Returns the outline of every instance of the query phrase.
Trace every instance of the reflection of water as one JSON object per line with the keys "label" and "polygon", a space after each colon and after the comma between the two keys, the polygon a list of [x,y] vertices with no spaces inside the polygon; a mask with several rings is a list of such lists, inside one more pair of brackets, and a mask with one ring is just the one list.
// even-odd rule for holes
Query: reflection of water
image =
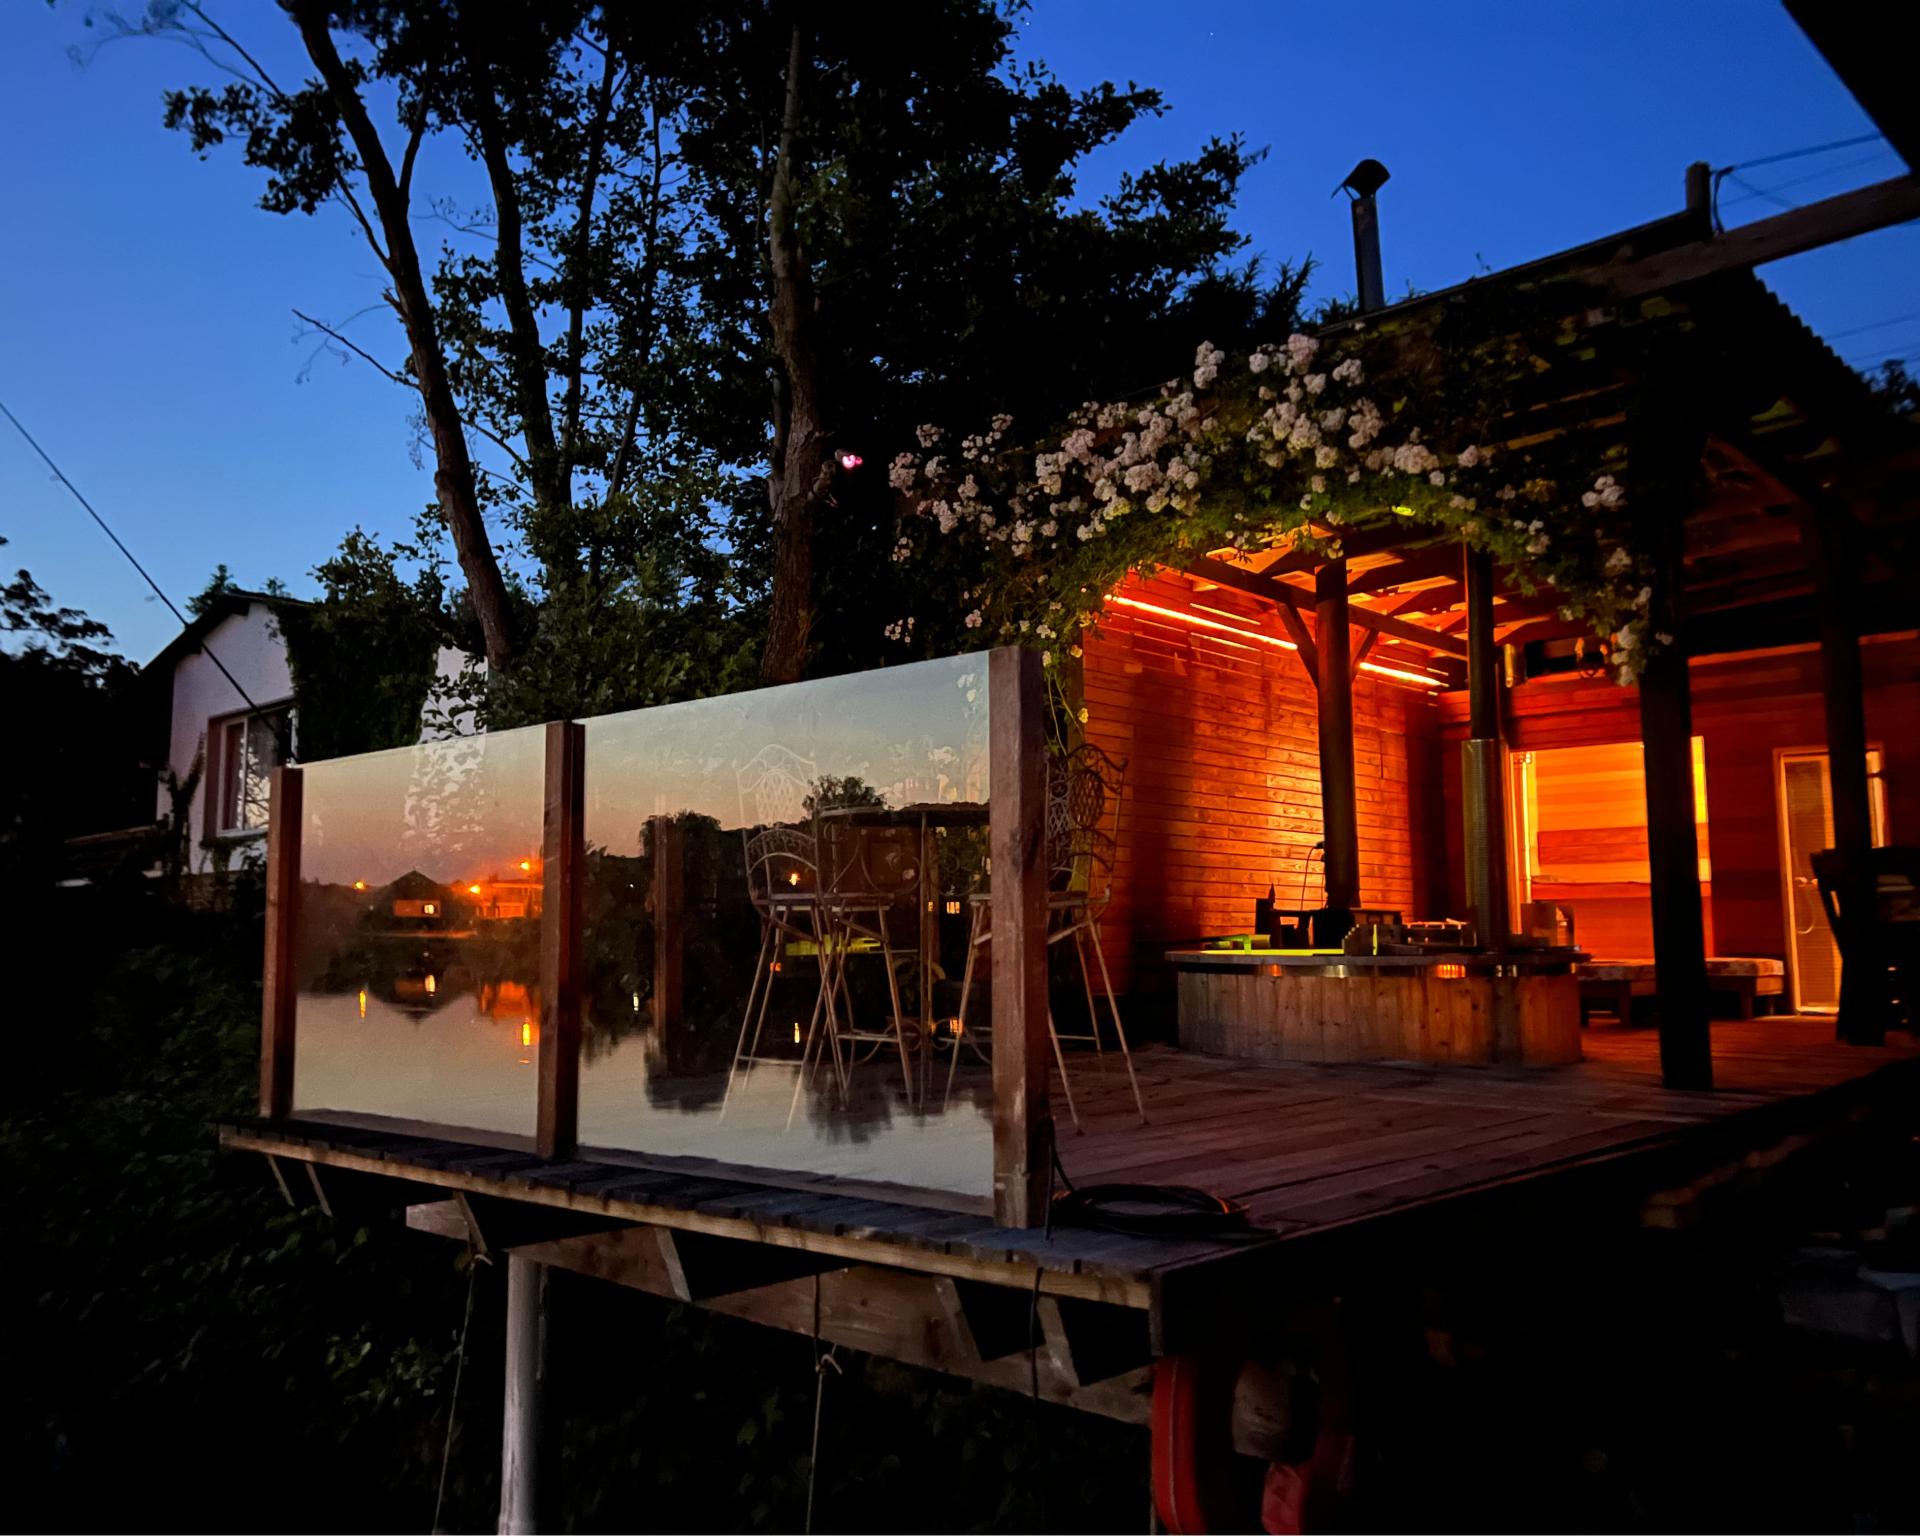
{"label": "reflection of water", "polygon": [[631,1034],[581,1066],[579,1139],[582,1146],[711,1159],[746,1166],[928,1188],[978,1197],[992,1194],[991,1095],[956,1091],[950,1106],[942,1111],[945,1059],[941,1058],[925,1113],[908,1104],[897,1058],[867,1062],[855,1070],[847,1105],[830,1092],[831,1069],[822,1072],[788,1125],[797,1068],[761,1065],[739,1077],[727,1098],[725,1065],[716,1073],[669,1077],[649,1036]]}
{"label": "reflection of water", "polygon": [[337,993],[302,992],[296,1005],[295,1113],[339,1112],[421,1122],[510,1136],[534,1136],[536,1122],[538,1012],[532,989],[514,981],[483,984],[478,991],[456,988],[433,975],[405,979],[404,990],[443,1004],[429,1011],[395,1002],[365,988]]}

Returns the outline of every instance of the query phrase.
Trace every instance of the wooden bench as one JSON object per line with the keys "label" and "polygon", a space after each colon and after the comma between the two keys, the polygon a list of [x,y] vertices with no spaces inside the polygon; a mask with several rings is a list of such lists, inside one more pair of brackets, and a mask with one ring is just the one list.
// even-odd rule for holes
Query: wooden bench
{"label": "wooden bench", "polygon": [[[1622,1022],[1631,1022],[1634,1000],[1652,996],[1655,991],[1655,965],[1649,960],[1599,960],[1581,963],[1576,969],[1580,993],[1581,1022],[1585,1026],[1592,1012],[1606,1011]],[[1765,957],[1709,957],[1706,962],[1708,990],[1714,996],[1732,997],[1737,1017],[1750,1020],[1759,1011],[1773,1011],[1785,989],[1785,962]]]}

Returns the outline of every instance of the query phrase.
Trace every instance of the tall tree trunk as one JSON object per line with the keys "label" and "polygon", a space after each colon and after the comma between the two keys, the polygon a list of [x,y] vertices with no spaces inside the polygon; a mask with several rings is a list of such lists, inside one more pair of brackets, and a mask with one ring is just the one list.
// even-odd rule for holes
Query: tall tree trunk
{"label": "tall tree trunk", "polygon": [[436,322],[410,226],[408,200],[327,26],[327,7],[312,0],[299,0],[291,7],[307,51],[327,85],[358,155],[386,242],[382,258],[391,279],[390,299],[404,326],[410,346],[413,368],[435,452],[435,488],[482,632],[489,666],[501,671],[512,665],[514,650],[506,591],[485,525],[461,413],[450,384]]}
{"label": "tall tree trunk", "polygon": [[793,219],[793,186],[806,51],[803,29],[796,20],[791,35],[782,126],[769,206],[770,320],[775,359],[774,398],[774,441],[768,484],[773,534],[773,576],[768,628],[761,661],[761,681],[771,684],[797,681],[804,675],[813,613],[813,539],[816,511],[831,485],[834,463],[827,431],[810,275]]}

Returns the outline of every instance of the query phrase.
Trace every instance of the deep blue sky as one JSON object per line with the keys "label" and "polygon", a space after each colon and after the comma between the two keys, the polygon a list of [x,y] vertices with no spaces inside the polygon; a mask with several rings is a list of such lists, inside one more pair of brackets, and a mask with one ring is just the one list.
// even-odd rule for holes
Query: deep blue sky
{"label": "deep blue sky", "polygon": [[[278,218],[254,207],[258,181],[229,153],[202,165],[160,123],[159,91],[201,73],[191,55],[150,42],[113,45],[76,69],[66,50],[87,37],[84,5],[15,0],[0,9],[0,140],[9,146],[0,265],[0,391],[178,601],[223,560],[250,585],[277,574],[297,588],[352,524],[397,534],[431,495],[430,474],[412,461],[408,398],[365,368],[322,360],[304,382],[291,307],[339,318],[377,299],[374,263],[340,216]],[[1310,4],[1287,1],[1036,0],[1023,45],[1072,85],[1131,79],[1161,87],[1172,109],[1099,158],[1082,187],[1096,193],[1122,168],[1188,152],[1210,135],[1238,130],[1272,152],[1244,184],[1239,224],[1270,258],[1320,257],[1323,292],[1351,288],[1345,203],[1328,195],[1357,159],[1373,154],[1394,173],[1381,198],[1387,288],[1434,288],[1676,210],[1689,160],[1723,165],[1869,132],[1872,126],[1774,0]],[[0,562],[27,566],[56,597],[108,620],[128,654],[143,659],[170,637],[173,622],[4,423],[0,425]],[[1920,350],[1920,226],[1908,225],[1763,269],[1780,294],[1849,359]],[[1751,171],[1750,180],[1798,203],[1899,172],[1897,158],[1871,146]],[[270,0],[213,0],[217,16],[287,62],[286,24]],[[1727,184],[1730,224],[1775,210]],[[468,186],[451,166],[422,166],[426,194]]]}

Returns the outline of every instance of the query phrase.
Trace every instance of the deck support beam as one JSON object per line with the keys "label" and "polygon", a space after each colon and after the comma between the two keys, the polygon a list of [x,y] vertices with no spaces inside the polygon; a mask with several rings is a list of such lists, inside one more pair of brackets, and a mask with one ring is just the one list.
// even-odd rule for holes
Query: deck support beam
{"label": "deck support beam", "polygon": [[1499,649],[1494,638],[1494,603],[1497,587],[1491,554],[1470,548],[1464,552],[1464,589],[1466,593],[1470,730],[1461,747],[1463,834],[1466,900],[1474,918],[1480,943],[1493,948],[1505,947],[1510,929],[1507,881],[1508,860],[1505,788],[1506,753],[1502,725],[1502,681]]}
{"label": "deck support beam", "polygon": [[1336,559],[1321,565],[1315,574],[1315,636],[1319,775],[1321,784],[1324,851],[1325,906],[1349,912],[1360,905],[1360,874],[1358,844],[1352,685],[1351,640],[1346,560]]}
{"label": "deck support beam", "polygon": [[538,1530],[541,1489],[541,1440],[545,1414],[547,1266],[518,1253],[507,1255],[506,1341],[501,1484],[498,1529],[502,1536],[521,1536]]}
{"label": "deck support beam", "polygon": [[1872,835],[1863,680],[1855,604],[1860,539],[1857,524],[1846,505],[1829,501],[1811,513],[1808,546],[1818,585],[1817,609],[1834,844],[1840,869],[1837,895],[1843,933],[1835,935],[1842,948],[1841,996],[1837,1024],[1838,1037],[1852,1044],[1882,1044],[1885,1036],[1886,976],[1875,920],[1875,884],[1872,871]]}

